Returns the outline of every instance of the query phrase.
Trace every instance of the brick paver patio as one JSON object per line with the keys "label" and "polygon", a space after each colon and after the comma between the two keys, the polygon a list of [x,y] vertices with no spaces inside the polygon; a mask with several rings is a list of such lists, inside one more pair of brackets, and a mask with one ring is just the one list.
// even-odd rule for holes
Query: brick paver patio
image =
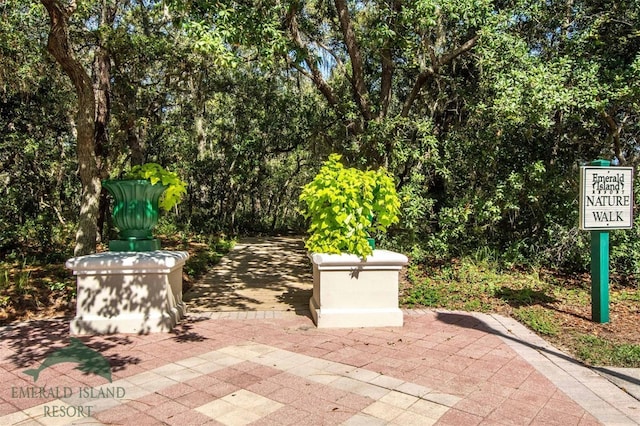
{"label": "brick paver patio", "polygon": [[288,299],[281,311],[272,306],[267,310],[221,309],[191,313],[170,333],[81,337],[82,342],[105,357],[111,367],[112,382],[96,374],[79,372],[77,363],[63,362],[42,370],[37,381],[23,371],[38,368],[51,352],[69,345],[69,320],[32,321],[0,328],[0,425],[64,425],[68,424],[169,425],[385,425],[625,425],[640,424],[640,402],[599,375],[576,362],[509,318],[491,315],[425,310],[405,310],[405,326],[396,328],[317,329],[303,306]]}
{"label": "brick paver patio", "polygon": [[[499,321],[511,321],[503,318],[451,312],[407,311],[403,328],[317,330],[308,317],[285,313],[260,313],[254,319],[220,318],[221,314],[191,317],[169,334],[104,336],[82,338],[86,345],[101,352],[112,364],[113,382],[109,383],[102,377],[77,371],[73,363],[62,363],[43,370],[36,384],[23,370],[37,367],[52,349],[67,345],[68,322],[62,321],[31,322],[4,329],[0,377],[1,383],[0,424],[166,424],[361,425],[394,424],[401,425],[552,424],[563,425],[636,424],[640,417],[638,402],[595,374],[597,390],[588,381],[568,375],[564,363],[583,369],[541,341],[524,341],[516,334],[507,337]],[[24,390],[37,387],[56,394],[27,397]],[[533,362],[522,356],[530,350]]]}

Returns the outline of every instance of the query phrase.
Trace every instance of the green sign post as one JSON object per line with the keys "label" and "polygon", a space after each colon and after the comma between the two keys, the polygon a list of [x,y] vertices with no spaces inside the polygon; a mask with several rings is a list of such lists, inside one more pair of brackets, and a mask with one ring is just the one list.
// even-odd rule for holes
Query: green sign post
{"label": "green sign post", "polygon": [[591,231],[591,274],[592,320],[599,323],[609,323],[609,231]]}
{"label": "green sign post", "polygon": [[[592,314],[592,321],[600,323],[609,323],[609,231],[593,230],[591,232],[591,290],[592,304],[591,308]],[[590,165],[601,167],[609,167],[611,163],[606,160],[597,160],[590,163]]]}
{"label": "green sign post", "polygon": [[630,229],[633,225],[633,169],[628,167],[610,167],[610,161],[604,160],[597,160],[581,168],[580,199],[580,229],[591,231],[591,285],[592,307],[592,320],[599,323],[609,323],[609,231],[613,229]]}

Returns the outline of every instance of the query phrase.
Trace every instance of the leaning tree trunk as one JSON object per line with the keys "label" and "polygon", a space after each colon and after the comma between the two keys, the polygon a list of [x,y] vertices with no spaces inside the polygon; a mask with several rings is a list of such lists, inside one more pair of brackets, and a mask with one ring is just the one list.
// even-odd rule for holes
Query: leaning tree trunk
{"label": "leaning tree trunk", "polygon": [[78,107],[76,119],[77,129],[77,147],[78,169],[82,187],[81,205],[76,236],[75,256],[95,252],[97,240],[97,222],[101,184],[97,165],[95,147],[95,99],[91,79],[80,62],[75,59],[69,38],[68,25],[69,17],[75,12],[75,2],[71,2],[67,7],[62,2],[53,0],[40,0],[48,12],[50,19],[50,29],[47,48],[69,77],[74,85],[78,99]]}
{"label": "leaning tree trunk", "polygon": [[[107,153],[109,144],[108,124],[110,119],[111,103],[111,58],[107,49],[98,43],[93,63],[93,87],[95,102],[95,135],[94,139],[97,168],[97,172],[101,180],[109,176],[105,173],[109,168]],[[106,191],[101,191],[98,207],[97,224],[97,242],[101,242],[101,239],[109,205]],[[113,5],[109,5],[107,1],[103,1],[101,11],[100,26],[107,25],[111,26],[115,18],[115,9]]]}

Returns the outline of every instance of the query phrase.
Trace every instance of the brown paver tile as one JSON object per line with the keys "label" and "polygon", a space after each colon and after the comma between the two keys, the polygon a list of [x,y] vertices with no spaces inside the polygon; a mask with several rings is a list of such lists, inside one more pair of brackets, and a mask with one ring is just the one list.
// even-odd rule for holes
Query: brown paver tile
{"label": "brown paver tile", "polygon": [[564,426],[575,426],[579,424],[581,420],[581,416],[575,416],[570,414],[563,411],[552,410],[545,407],[541,410],[533,420],[532,425],[546,425],[553,426],[551,425]]}
{"label": "brown paver tile", "polygon": [[97,413],[91,416],[103,423],[110,424],[122,424],[122,420],[130,417],[134,417],[140,415],[141,411],[137,409],[130,405],[124,404],[125,405],[120,405],[104,411]]}
{"label": "brown paver tile", "polygon": [[592,426],[601,425],[601,424],[595,417],[588,413],[585,413],[583,417],[581,419],[579,423],[579,426]]}
{"label": "brown paver tile", "polygon": [[166,388],[156,391],[157,393],[166,397],[170,399],[176,399],[186,394],[190,394],[196,390],[195,388],[184,383],[177,383],[179,384],[172,385]]}
{"label": "brown paver tile", "polygon": [[284,387],[280,387],[280,388],[270,394],[269,393],[269,398],[284,404],[290,404],[299,399],[303,396],[299,390],[294,388]]}
{"label": "brown paver tile", "polygon": [[507,370],[501,369],[488,379],[489,382],[500,384],[508,387],[519,388],[531,374],[533,369],[531,368],[520,370]]}
{"label": "brown paver tile", "polygon": [[282,425],[304,425],[309,419],[314,418],[310,412],[290,406],[284,406],[264,417],[259,421],[254,424],[273,424],[272,422]]}
{"label": "brown paver tile", "polygon": [[477,397],[473,399],[469,398],[463,399],[454,406],[455,409],[486,418],[488,416],[496,409],[501,406],[506,399],[492,395],[486,395],[485,399]]}
{"label": "brown paver tile", "polygon": [[483,422],[483,418],[477,415],[454,409],[450,409],[441,417],[438,420],[435,424],[445,426],[467,426],[478,425]]}
{"label": "brown paver tile", "polygon": [[469,396],[470,399],[476,399],[478,395],[489,395],[494,396],[505,399],[509,397],[516,389],[512,387],[507,387],[496,383],[488,382],[488,381],[481,384],[476,392],[471,393]]}
{"label": "brown paver tile", "polygon": [[239,387],[225,382],[220,382],[204,388],[203,391],[213,396],[217,397],[221,397],[237,390],[240,389]]}
{"label": "brown paver tile", "polygon": [[572,400],[566,396],[567,395],[557,389],[552,396],[547,402],[544,407],[544,408],[561,412],[580,418],[585,414],[583,409]]}
{"label": "brown paver tile", "polygon": [[14,405],[7,402],[0,402],[0,417],[3,416],[10,414],[16,411],[16,407]]}
{"label": "brown paver tile", "polygon": [[169,420],[180,416],[184,413],[189,410],[189,408],[177,402],[171,400],[158,405],[154,406],[152,410],[147,410],[146,413],[154,417],[163,422],[167,422]]}
{"label": "brown paver tile", "polygon": [[139,413],[141,414],[136,414],[126,418],[122,419],[120,424],[125,425],[148,426],[158,426],[158,419],[146,413]]}
{"label": "brown paver tile", "polygon": [[171,400],[171,399],[156,393],[152,393],[140,398],[133,400],[128,401],[126,404],[134,408],[139,411],[144,412],[153,409],[153,408]]}
{"label": "brown paver tile", "polygon": [[540,411],[541,407],[528,404],[520,401],[516,401],[507,399],[504,403],[490,414],[486,419],[490,421],[501,422],[507,424],[516,424],[521,425],[530,423],[537,415]]}
{"label": "brown paver tile", "polygon": [[199,390],[194,391],[180,396],[173,400],[181,404],[190,409],[193,409],[203,405],[217,398],[209,393]]}
{"label": "brown paver tile", "polygon": [[263,396],[267,396],[282,388],[278,384],[264,380],[253,384],[246,387],[246,389]]}
{"label": "brown paver tile", "polygon": [[190,410],[181,413],[177,415],[162,420],[164,424],[179,426],[192,425],[208,425],[221,424],[205,415],[194,410]]}
{"label": "brown paver tile", "polygon": [[549,400],[552,394],[546,393],[542,390],[539,392],[533,392],[525,390],[519,388],[514,391],[509,397],[510,400],[522,402],[537,406],[545,406]]}

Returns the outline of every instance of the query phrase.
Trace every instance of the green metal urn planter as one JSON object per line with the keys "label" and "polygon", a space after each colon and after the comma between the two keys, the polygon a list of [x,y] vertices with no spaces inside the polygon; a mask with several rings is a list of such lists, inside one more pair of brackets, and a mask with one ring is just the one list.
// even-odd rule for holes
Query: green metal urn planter
{"label": "green metal urn planter", "polygon": [[159,240],[153,238],[152,231],[158,221],[159,213],[159,199],[167,187],[159,183],[153,184],[147,180],[105,180],[103,185],[113,197],[115,202],[112,211],[112,216],[115,224],[119,231],[118,240],[109,241],[109,251],[151,251],[161,249]]}

